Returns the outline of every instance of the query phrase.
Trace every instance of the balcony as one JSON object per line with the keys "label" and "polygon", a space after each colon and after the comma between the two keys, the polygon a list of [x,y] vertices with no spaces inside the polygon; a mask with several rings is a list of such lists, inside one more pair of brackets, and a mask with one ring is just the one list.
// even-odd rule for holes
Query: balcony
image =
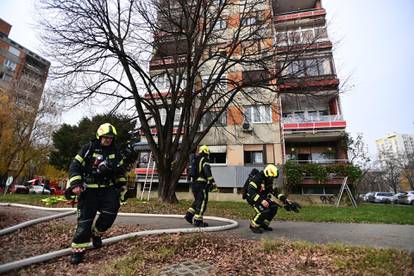
{"label": "balcony", "polygon": [[186,62],[187,61],[186,56],[172,57],[174,56],[167,56],[169,57],[165,57],[161,58],[162,57],[153,58],[150,62],[150,70],[163,69],[177,67],[183,66]]}
{"label": "balcony", "polygon": [[327,115],[314,117],[310,116],[298,116],[286,117],[282,118],[282,126],[284,130],[299,129],[306,129],[329,128],[346,128],[346,123],[342,115],[336,114],[338,115]]}

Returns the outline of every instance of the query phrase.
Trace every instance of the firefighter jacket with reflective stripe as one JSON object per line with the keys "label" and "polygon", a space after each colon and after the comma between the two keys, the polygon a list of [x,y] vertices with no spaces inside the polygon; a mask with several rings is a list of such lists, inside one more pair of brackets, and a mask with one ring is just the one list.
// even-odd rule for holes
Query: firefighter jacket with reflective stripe
{"label": "firefighter jacket with reflective stripe", "polygon": [[249,183],[246,195],[247,197],[247,201],[251,204],[259,204],[264,200],[269,199],[271,194],[272,194],[276,196],[275,192],[272,187],[273,183],[272,179],[267,177],[266,178],[264,174],[262,170],[261,172],[256,175]]}
{"label": "firefighter jacket with reflective stripe", "polygon": [[123,163],[122,157],[118,148],[113,142],[111,146],[105,147],[101,146],[99,140],[94,140],[83,146],[72,162],[69,169],[69,183],[71,187],[86,183],[88,188],[96,188],[112,186],[112,185],[121,186],[125,185],[127,180],[125,166],[122,165]]}
{"label": "firefighter jacket with reflective stripe", "polygon": [[199,154],[201,155],[197,156],[197,163],[196,161],[197,167],[197,172],[198,178],[197,176],[196,181],[201,182],[208,182],[213,183],[215,182],[213,177],[212,174],[210,165],[208,155],[204,154]]}

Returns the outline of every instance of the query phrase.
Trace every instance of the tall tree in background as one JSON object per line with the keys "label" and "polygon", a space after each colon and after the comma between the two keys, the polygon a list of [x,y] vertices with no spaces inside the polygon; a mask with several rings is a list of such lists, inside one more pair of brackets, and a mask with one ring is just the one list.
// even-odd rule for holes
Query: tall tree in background
{"label": "tall tree in background", "polygon": [[[317,35],[297,41],[299,37],[276,36],[273,26],[272,9],[268,1],[198,0],[146,0],[142,1],[124,0],[77,1],[73,0],[42,0],[42,7],[48,18],[41,19],[46,43],[52,47],[47,51],[60,64],[55,69],[54,76],[63,81],[69,96],[81,101],[95,97],[108,101],[114,109],[132,106],[141,124],[141,130],[149,144],[158,168],[159,178],[158,196],[163,201],[176,202],[175,189],[187,161],[189,152],[193,152],[210,129],[231,106],[240,108],[245,104],[255,105],[277,103],[278,94],[276,80],[283,74],[292,76],[303,73],[306,68],[301,66],[290,66],[303,57],[304,53],[319,39]],[[283,53],[276,55],[274,37],[279,41],[286,41]],[[315,59],[305,67],[317,67],[319,62]],[[149,73],[148,66],[150,64],[161,69]],[[237,74],[243,67],[247,73]],[[164,93],[161,86],[169,92]],[[67,164],[66,160],[59,165]]]}
{"label": "tall tree in background", "polygon": [[12,84],[8,89],[1,90],[0,96],[0,137],[1,141],[0,146],[0,170],[3,179],[10,175],[18,178],[32,160],[46,156],[50,148],[49,139],[54,127],[59,113],[53,93],[45,92],[39,107],[37,106],[32,106],[19,97],[16,92],[17,86]]}
{"label": "tall tree in background", "polygon": [[58,169],[63,170],[68,170],[69,166],[73,159],[80,149],[82,145],[93,139],[96,139],[96,131],[101,124],[106,123],[111,123],[117,130],[117,143],[121,145],[126,143],[129,137],[128,132],[135,128],[135,122],[128,117],[122,115],[111,114],[97,115],[91,119],[87,118],[83,118],[75,127],[64,123],[59,129],[54,132],[52,137],[54,150],[51,151],[49,157],[49,163]]}

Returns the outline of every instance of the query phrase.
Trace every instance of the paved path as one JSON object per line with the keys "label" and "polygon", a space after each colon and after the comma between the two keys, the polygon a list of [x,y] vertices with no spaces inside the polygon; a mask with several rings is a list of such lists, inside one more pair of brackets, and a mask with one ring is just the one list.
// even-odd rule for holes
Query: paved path
{"label": "paved path", "polygon": [[[402,249],[414,252],[414,225],[371,224],[345,223],[322,223],[304,222],[276,221],[272,223],[273,231],[260,234],[255,234],[250,231],[248,227],[249,223],[247,220],[239,220],[240,226],[236,229],[223,232],[215,232],[216,235],[231,235],[243,238],[255,240],[259,240],[263,238],[273,239],[286,238],[290,240],[302,240],[317,243],[341,243],[374,247],[380,247]],[[121,224],[138,225],[150,229],[159,229],[172,228],[193,227],[183,219],[165,218],[135,217],[118,217],[115,223]],[[57,213],[56,212],[35,210],[18,208],[13,208],[13,212],[22,212],[34,218],[40,216],[44,216]],[[205,220],[212,226],[222,225],[222,222]],[[75,221],[75,215],[67,218],[67,220]]]}

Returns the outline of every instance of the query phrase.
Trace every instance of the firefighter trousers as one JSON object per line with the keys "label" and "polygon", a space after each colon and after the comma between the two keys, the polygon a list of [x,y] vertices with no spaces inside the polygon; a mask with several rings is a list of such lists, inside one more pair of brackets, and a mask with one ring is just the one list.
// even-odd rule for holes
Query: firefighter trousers
{"label": "firefighter trousers", "polygon": [[251,225],[255,227],[264,227],[269,226],[270,223],[277,213],[278,205],[272,201],[268,200],[269,205],[266,209],[263,205],[259,204],[252,204],[252,206],[255,210],[256,214],[251,221]]}
{"label": "firefighter trousers", "polygon": [[[86,248],[90,240],[93,231],[95,235],[100,235],[111,227],[115,220],[120,206],[119,199],[119,191],[114,187],[109,187],[105,188],[88,188],[79,196],[77,210],[78,217],[77,220],[77,226],[72,243],[72,248]],[[98,210],[100,214],[96,221],[93,228],[93,223]]]}
{"label": "firefighter trousers", "polygon": [[209,191],[208,186],[206,182],[197,181],[192,183],[192,190],[194,197],[194,201],[191,206],[190,210],[194,210],[194,220],[198,220],[201,221],[203,220],[203,215],[205,212],[207,208],[208,200],[208,195]]}

